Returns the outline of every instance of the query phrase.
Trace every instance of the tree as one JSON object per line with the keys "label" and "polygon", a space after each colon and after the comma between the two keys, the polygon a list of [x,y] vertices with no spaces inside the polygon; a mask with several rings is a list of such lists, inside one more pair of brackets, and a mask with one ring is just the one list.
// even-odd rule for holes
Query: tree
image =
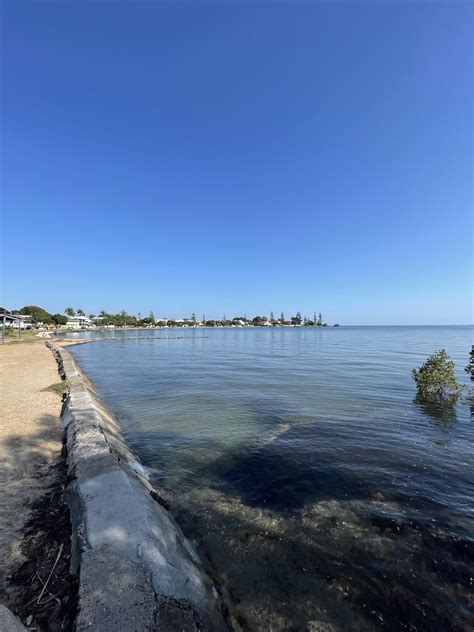
{"label": "tree", "polygon": [[297,312],[296,316],[293,316],[291,319],[291,324],[294,325],[301,325],[302,321],[302,317],[300,312]]}
{"label": "tree", "polygon": [[84,310],[80,309],[77,310],[77,315],[80,316],[85,316],[85,314]]}
{"label": "tree", "polygon": [[54,324],[59,325],[66,325],[68,320],[67,317],[61,314],[58,313],[51,316],[52,320]]}
{"label": "tree", "polygon": [[31,323],[37,323],[41,322],[45,324],[48,324],[52,322],[52,317],[47,311],[42,308],[38,306],[33,306],[25,306],[18,311],[22,315],[31,315]]}
{"label": "tree", "polygon": [[155,321],[155,316],[153,311],[150,311],[150,313],[149,317],[153,324]]}
{"label": "tree", "polygon": [[194,312],[193,312],[191,316],[191,319],[193,323],[196,323],[196,316]]}
{"label": "tree", "polygon": [[141,320],[142,318],[141,312],[138,312],[137,316],[138,320]]}
{"label": "tree", "polygon": [[89,314],[89,317],[91,320],[95,318],[96,315],[94,313],[90,313],[92,314]]}
{"label": "tree", "polygon": [[274,314],[272,310],[270,313],[270,320],[272,323],[275,319],[274,318]]}
{"label": "tree", "polygon": [[320,312],[317,320],[317,326],[322,326],[323,322],[323,317],[321,313]]}
{"label": "tree", "polygon": [[71,307],[66,307],[64,311],[66,315],[66,316],[71,317],[75,316],[75,310]]}
{"label": "tree", "polygon": [[463,388],[457,381],[454,373],[455,364],[450,359],[445,349],[440,349],[426,359],[424,364],[418,370],[413,368],[412,375],[418,390],[418,395],[424,398],[433,399],[438,401],[449,400],[454,401],[458,399],[462,392]]}
{"label": "tree", "polygon": [[283,312],[281,312],[280,317],[280,322],[283,323],[285,322],[285,317]]}

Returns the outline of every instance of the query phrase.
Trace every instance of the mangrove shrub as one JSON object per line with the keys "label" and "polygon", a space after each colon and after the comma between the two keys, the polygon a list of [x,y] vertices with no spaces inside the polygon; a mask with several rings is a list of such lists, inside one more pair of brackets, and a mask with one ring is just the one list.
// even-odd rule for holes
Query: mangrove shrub
{"label": "mangrove shrub", "polygon": [[455,364],[450,359],[445,349],[440,349],[426,359],[424,364],[418,370],[413,368],[412,375],[417,387],[419,396],[427,398],[436,399],[440,401],[448,399],[452,400],[456,400],[461,394],[463,387],[457,383],[454,371]]}

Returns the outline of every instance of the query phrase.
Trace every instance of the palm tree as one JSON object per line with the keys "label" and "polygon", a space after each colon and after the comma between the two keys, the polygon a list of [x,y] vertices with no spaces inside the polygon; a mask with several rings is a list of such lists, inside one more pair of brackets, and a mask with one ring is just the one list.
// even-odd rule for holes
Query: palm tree
{"label": "palm tree", "polygon": [[71,307],[66,307],[64,311],[65,313],[68,317],[72,317],[75,316],[75,310]]}
{"label": "palm tree", "polygon": [[85,316],[85,314],[84,310],[80,309],[77,310],[77,315],[81,316]]}

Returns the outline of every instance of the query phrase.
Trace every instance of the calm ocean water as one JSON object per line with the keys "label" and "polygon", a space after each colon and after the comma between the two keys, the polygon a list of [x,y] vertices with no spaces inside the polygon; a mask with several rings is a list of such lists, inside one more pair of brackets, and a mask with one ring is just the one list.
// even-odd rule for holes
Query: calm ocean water
{"label": "calm ocean water", "polygon": [[[294,328],[141,331],[112,334],[118,339],[70,348],[73,354],[94,383],[100,396],[118,418],[129,442],[170,502],[171,510],[189,538],[193,540],[226,605],[232,626],[246,630],[469,630],[473,629],[474,525],[474,423],[467,403],[442,411],[417,401],[411,370],[437,349],[444,346],[455,362],[459,380],[469,383],[465,368],[473,335],[473,327],[344,327],[332,329]],[[184,339],[158,339],[182,334]],[[318,621],[335,627],[317,628]]]}

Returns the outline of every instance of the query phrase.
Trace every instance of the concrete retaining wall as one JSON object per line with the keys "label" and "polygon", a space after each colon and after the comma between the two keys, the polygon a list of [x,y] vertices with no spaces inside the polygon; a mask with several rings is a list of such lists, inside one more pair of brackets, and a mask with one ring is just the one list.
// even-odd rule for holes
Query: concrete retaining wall
{"label": "concrete retaining wall", "polygon": [[79,572],[79,610],[76,624],[78,632],[86,630],[101,632],[169,630],[227,630],[220,609],[216,591],[202,569],[195,552],[167,511],[160,503],[160,498],[151,485],[142,466],[126,444],[118,424],[113,416],[97,397],[91,385],[69,353],[59,346],[47,342],[56,358],[61,376],[70,382],[70,390],[63,409],[62,422],[67,438],[69,484],[67,494],[73,529],[72,572]]}

